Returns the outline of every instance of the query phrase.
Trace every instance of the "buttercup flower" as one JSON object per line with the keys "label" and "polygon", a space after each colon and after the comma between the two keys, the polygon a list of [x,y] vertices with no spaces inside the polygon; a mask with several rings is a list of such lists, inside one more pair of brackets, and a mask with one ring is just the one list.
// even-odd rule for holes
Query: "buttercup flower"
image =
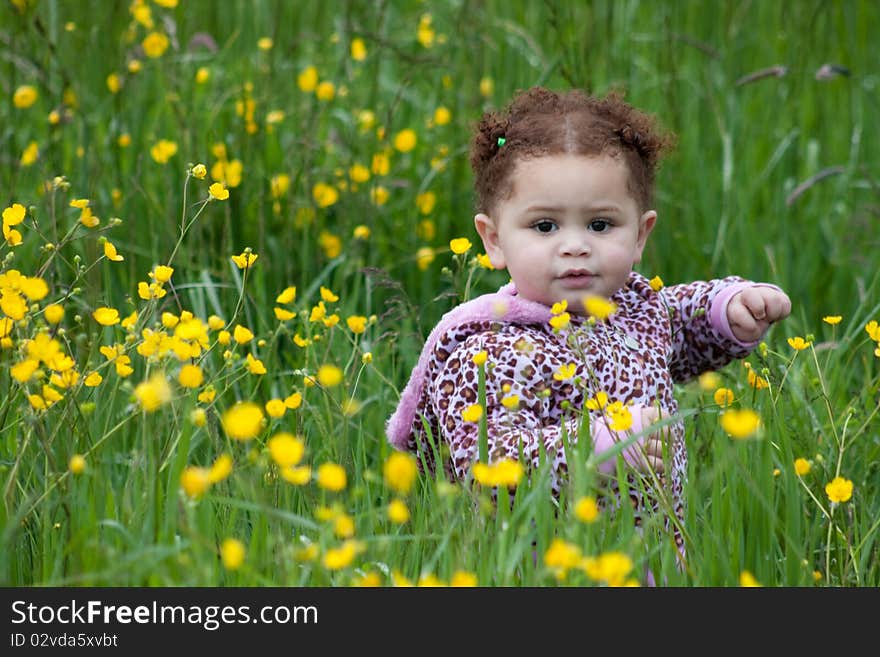
{"label": "buttercup flower", "polygon": [[825,489],[827,495],[830,501],[836,503],[845,503],[851,499],[853,490],[853,482],[837,475],[833,480],[826,484]]}
{"label": "buttercup flower", "polygon": [[144,38],[141,44],[146,55],[151,58],[158,58],[162,56],[169,46],[169,40],[167,36],[158,32],[152,32]]}
{"label": "buttercup flower", "polygon": [[760,417],[755,411],[748,409],[736,410],[738,409],[730,409],[721,414],[720,420],[723,430],[733,438],[738,439],[744,439],[753,435],[758,429],[760,425]]}
{"label": "buttercup flower", "polygon": [[264,421],[263,413],[260,406],[252,402],[238,402],[224,413],[222,417],[222,425],[226,434],[233,439],[245,441],[255,438],[262,429]]}
{"label": "buttercup flower", "polygon": [[345,469],[341,466],[334,463],[323,463],[318,467],[317,476],[317,482],[320,488],[336,492],[343,490],[347,483]]}
{"label": "buttercup flower", "polygon": [[35,103],[39,96],[37,89],[33,86],[29,85],[22,85],[16,89],[13,95],[13,103],[16,108],[21,109],[25,109],[31,106]]}
{"label": "buttercup flower", "polygon": [[599,508],[595,498],[588,496],[579,499],[575,506],[575,515],[581,522],[589,523],[595,522],[598,518],[599,514]]}
{"label": "buttercup flower", "polygon": [[842,316],[826,316],[822,318],[824,322],[830,325],[834,325],[838,324],[842,320]]}
{"label": "buttercup flower", "polygon": [[223,183],[217,182],[211,184],[209,188],[209,192],[210,198],[218,200],[225,200],[229,198],[229,190],[225,187]]}
{"label": "buttercup flower", "polygon": [[395,499],[388,505],[387,513],[390,520],[396,524],[402,524],[407,522],[410,518],[410,513],[405,503],[399,499]]}
{"label": "buttercup flower", "polygon": [[237,265],[239,269],[245,269],[250,267],[255,263],[258,258],[258,254],[252,253],[247,250],[240,254],[231,256],[232,261]]}
{"label": "buttercup flower", "polygon": [[450,241],[449,245],[451,250],[458,255],[466,253],[472,246],[472,244],[469,239],[465,238],[457,238]]}
{"label": "buttercup flower", "polygon": [[462,419],[466,422],[478,422],[482,416],[483,412],[482,406],[478,404],[474,404],[469,406],[462,411]]}
{"label": "buttercup flower", "polygon": [[246,551],[245,547],[241,541],[233,538],[226,538],[220,546],[220,552],[222,563],[227,570],[237,570],[244,562]]}
{"label": "buttercup flower", "polygon": [[115,309],[107,307],[100,307],[93,312],[93,318],[100,324],[104,326],[111,326],[119,323],[120,319],[118,311]]}
{"label": "buttercup flower", "polygon": [[416,133],[411,129],[406,129],[402,130],[396,134],[393,140],[394,146],[397,150],[403,153],[411,151],[416,146],[417,140]]}
{"label": "buttercup flower", "polygon": [[804,338],[800,336],[792,337],[787,339],[788,344],[797,351],[803,350],[811,346],[813,342],[804,340]]}
{"label": "buttercup flower", "polygon": [[386,460],[383,467],[383,478],[386,485],[399,494],[404,495],[408,494],[415,482],[418,473],[418,469],[415,457],[407,453],[394,451]]}
{"label": "buttercup flower", "polygon": [[586,295],[583,300],[583,304],[587,314],[600,320],[604,320],[618,310],[616,304],[604,298],[592,295]]}
{"label": "buttercup flower", "polygon": [[808,474],[811,469],[811,465],[809,461],[803,458],[797,458],[794,463],[795,472],[798,476],[802,477]]}

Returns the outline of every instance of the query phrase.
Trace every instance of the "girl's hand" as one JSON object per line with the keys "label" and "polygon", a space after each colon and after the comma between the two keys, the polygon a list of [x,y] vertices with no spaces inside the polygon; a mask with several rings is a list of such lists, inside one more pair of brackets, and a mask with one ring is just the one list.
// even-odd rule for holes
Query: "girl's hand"
{"label": "girl's hand", "polygon": [[[666,430],[662,429],[649,435],[638,441],[641,445],[640,464],[642,470],[647,471],[649,468],[658,474],[664,474],[663,448],[668,436]],[[643,428],[646,428],[660,419],[659,410],[653,406],[642,406],[640,410]]]}
{"label": "girl's hand", "polygon": [[771,324],[788,316],[791,310],[791,303],[789,297],[782,291],[766,286],[754,286],[743,290],[732,297],[727,307],[727,317],[732,333],[740,342],[749,343],[759,340],[765,333]]}

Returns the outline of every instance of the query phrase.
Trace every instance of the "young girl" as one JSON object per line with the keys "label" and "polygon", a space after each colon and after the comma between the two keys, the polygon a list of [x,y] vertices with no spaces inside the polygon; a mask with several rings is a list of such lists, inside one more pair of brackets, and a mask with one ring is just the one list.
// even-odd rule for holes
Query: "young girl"
{"label": "young girl", "polygon": [[[476,228],[494,268],[506,268],[513,281],[496,292],[468,301],[446,314],[430,334],[396,410],[387,425],[388,440],[398,449],[419,453],[432,469],[436,464],[426,425],[434,442],[448,446],[442,466],[454,477],[465,478],[479,457],[479,421],[471,407],[478,404],[479,364],[485,354],[485,419],[488,429],[488,461],[522,458],[527,471],[538,467],[542,448],[552,463],[552,486],[555,493],[564,485],[568,457],[562,442],[574,443],[585,420],[597,455],[630,436],[645,433],[623,454],[627,467],[654,472],[679,518],[684,517],[682,488],[687,468],[683,423],[676,422],[663,431],[644,431],[652,422],[678,412],[673,386],[747,355],[773,323],[790,314],[790,299],[778,287],[733,277],[666,287],[631,270],[639,262],[658,215],[652,208],[652,188],[660,156],[671,140],[657,130],[652,119],[613,95],[600,99],[574,91],[562,94],[535,87],[515,97],[505,112],[484,114],[472,141],[471,155],[477,201]],[[655,495],[643,499],[630,486],[638,523],[646,505],[658,509]],[[606,473],[616,472],[616,459],[605,460],[598,469]]]}

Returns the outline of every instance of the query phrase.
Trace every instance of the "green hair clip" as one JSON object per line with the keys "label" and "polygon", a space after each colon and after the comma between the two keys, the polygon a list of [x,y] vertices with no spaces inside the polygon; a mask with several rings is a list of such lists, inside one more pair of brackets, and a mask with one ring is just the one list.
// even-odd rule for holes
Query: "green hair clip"
{"label": "green hair clip", "polygon": [[497,145],[499,148],[503,146],[506,142],[506,141],[505,137],[498,137],[497,141]]}

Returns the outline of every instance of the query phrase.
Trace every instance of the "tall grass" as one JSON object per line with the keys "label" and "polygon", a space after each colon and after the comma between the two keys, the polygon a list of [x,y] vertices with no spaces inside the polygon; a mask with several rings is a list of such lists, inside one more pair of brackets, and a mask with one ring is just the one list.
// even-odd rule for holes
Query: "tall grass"
{"label": "tall grass", "polygon": [[[880,12],[874,3],[445,2],[423,3],[186,2],[173,9],[148,2],[152,28],[136,3],[13,1],[0,7],[2,207],[28,207],[19,245],[3,244],[3,271],[44,279],[50,291],[8,326],[0,359],[0,542],[0,582],[9,585],[332,585],[472,581],[488,586],[646,582],[647,572],[668,585],[738,585],[745,572],[765,586],[880,585],[877,541],[880,500],[877,345],[864,327],[880,317],[877,271],[880,111],[874,35]],[[661,169],[657,192],[658,222],[640,269],[669,283],[734,274],[780,284],[793,298],[793,313],[747,361],[770,387],[754,389],[741,362],[678,390],[691,454],[683,569],[660,516],[636,532],[627,506],[589,523],[577,518],[573,504],[600,491],[584,441],[575,448],[570,488],[553,500],[544,470],[521,482],[510,504],[496,504],[487,488],[423,475],[408,492],[393,492],[382,470],[390,453],[383,429],[429,329],[454,303],[497,288],[506,278],[448,250],[450,238],[474,235],[467,149],[470,129],[481,113],[534,83],[601,93],[617,87],[678,135],[678,148]],[[217,328],[191,357],[140,355],[145,327],[172,335],[183,311],[251,329],[253,341],[224,343]],[[52,336],[80,376],[47,410],[36,409],[29,394],[45,399],[53,369],[45,362],[23,383],[12,374],[39,334]],[[723,433],[713,392],[722,385],[734,391],[738,407],[755,409],[763,421],[757,437],[737,442]],[[303,485],[290,484],[267,445],[279,431],[301,436],[312,475]],[[267,422],[251,440],[232,440],[220,421],[235,402],[250,400],[262,407]],[[175,268],[162,299],[140,299],[137,288],[159,264]],[[233,470],[198,494],[181,480],[200,476],[227,453]],[[240,183],[227,174],[228,200],[209,199],[220,161],[242,163]],[[633,564],[620,579],[597,570],[582,558],[624,554]],[[131,329],[97,324],[92,313],[104,305],[138,317]],[[298,78],[309,65],[334,89],[332,100],[302,89]],[[327,462],[344,467],[347,485],[335,492],[316,476]],[[832,504],[824,487],[838,475],[853,483],[852,499]],[[177,381],[184,362],[198,363],[206,382],[190,390]],[[156,59],[145,55],[143,41],[151,31],[168,36],[169,47]],[[241,565],[219,558],[225,538],[238,539],[247,551]],[[133,373],[122,377],[100,346],[129,354]],[[377,153],[387,155],[389,168],[355,181],[352,166],[372,167]],[[339,297],[324,304],[339,323],[312,318],[324,287]],[[86,229],[73,198],[88,198],[100,225]],[[150,152],[162,138],[176,143],[177,152],[163,165]],[[400,496],[412,517],[402,524],[388,518],[387,506]],[[21,86],[33,86],[39,97],[27,108],[13,100]],[[417,138],[412,150],[395,149],[394,136],[409,128]],[[263,405],[301,393],[277,419]],[[248,248],[259,258],[244,270],[230,260]],[[341,384],[318,376],[322,364],[342,369]],[[50,302],[65,307],[60,324],[46,320]],[[315,196],[318,183],[338,191],[334,203]],[[812,346],[796,352],[786,340],[812,336]],[[155,392],[170,395],[154,412],[144,410]],[[107,259],[102,240],[109,239],[125,260]],[[263,362],[265,375],[247,370],[247,354]],[[346,325],[351,315],[367,318],[363,333]],[[275,298],[294,285],[296,300],[280,305]],[[367,48],[362,62],[351,56],[355,38]],[[40,151],[33,163],[21,155],[33,141]],[[169,390],[153,390],[155,372],[163,373]],[[197,162],[208,166],[205,181],[189,173]],[[275,306],[298,312],[292,319],[277,320]],[[95,370],[104,378],[96,388],[83,383]],[[809,461],[809,473],[795,473],[796,458]],[[74,455],[84,456],[85,470],[69,466]],[[121,80],[116,94],[107,87],[111,73]],[[439,106],[450,110],[447,124],[434,115]]]}

